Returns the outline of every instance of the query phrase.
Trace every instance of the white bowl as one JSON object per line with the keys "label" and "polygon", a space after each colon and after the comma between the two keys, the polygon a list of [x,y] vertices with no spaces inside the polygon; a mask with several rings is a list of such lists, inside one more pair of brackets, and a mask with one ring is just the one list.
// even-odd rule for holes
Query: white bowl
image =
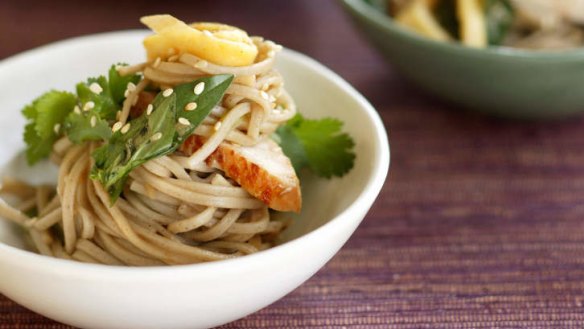
{"label": "white bowl", "polygon": [[[232,260],[184,266],[145,268],[113,267],[80,263],[41,256],[25,250],[17,229],[0,220],[0,292],[20,304],[51,319],[82,328],[205,328],[219,325],[238,319],[267,306],[296,288],[321,268],[345,243],[370,208],[385,181],[389,166],[389,146],[384,126],[375,110],[356,90],[334,73],[315,61],[297,52],[285,50],[279,57],[277,66],[284,76],[287,88],[298,103],[299,110],[308,117],[317,118],[329,116],[345,121],[344,129],[355,138],[357,158],[354,169],[344,178],[329,180],[303,177],[304,210],[285,234],[286,242],[269,250]],[[48,179],[45,170],[28,169],[17,156],[24,146],[21,137],[23,122],[19,110],[36,96],[52,88],[72,90],[74,84],[88,77],[105,73],[113,62],[138,63],[144,58],[141,42],[145,31],[126,31],[77,38],[42,47],[0,62],[0,89],[5,91],[0,99],[0,164],[7,173],[25,176],[33,180]]]}

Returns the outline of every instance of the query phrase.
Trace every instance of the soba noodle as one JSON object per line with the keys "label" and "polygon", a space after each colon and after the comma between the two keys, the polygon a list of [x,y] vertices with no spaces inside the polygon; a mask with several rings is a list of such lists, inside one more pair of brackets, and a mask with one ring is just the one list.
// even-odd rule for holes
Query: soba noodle
{"label": "soba noodle", "polygon": [[[109,196],[100,183],[88,177],[93,164],[91,152],[100,145],[96,142],[74,145],[65,136],[55,143],[51,159],[60,166],[57,187],[40,186],[36,187],[6,178],[0,192],[18,197],[20,203],[13,206],[0,199],[0,215],[26,228],[36,250],[44,255],[90,263],[114,265],[148,266],[168,264],[184,264],[220,260],[250,254],[272,246],[274,239],[285,227],[285,222],[272,219],[266,205],[249,194],[221,171],[206,164],[205,159],[224,141],[246,146],[255,144],[272,134],[278,127],[296,114],[295,104],[283,87],[282,77],[273,67],[276,54],[281,46],[254,36],[253,41],[258,49],[258,56],[252,65],[241,67],[220,66],[186,53],[131,66],[118,68],[121,75],[141,73],[144,79],[129,91],[117,118],[120,123],[125,124],[142,91],[150,87],[165,89],[206,76],[224,73],[235,74],[234,81],[219,104],[193,133],[206,139],[204,144],[190,156],[178,152],[149,161],[132,172],[121,197],[111,206]],[[24,215],[33,212],[34,216]]]}

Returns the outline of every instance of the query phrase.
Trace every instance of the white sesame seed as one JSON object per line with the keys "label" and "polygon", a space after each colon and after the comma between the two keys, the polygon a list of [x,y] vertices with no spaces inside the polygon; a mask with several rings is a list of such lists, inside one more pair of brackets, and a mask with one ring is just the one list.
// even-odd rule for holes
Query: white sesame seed
{"label": "white sesame seed", "polygon": [[114,132],[116,132],[122,128],[123,123],[119,121],[117,122],[113,125],[112,130]]}
{"label": "white sesame seed", "polygon": [[273,50],[269,50],[271,51],[268,51],[267,55],[270,57],[274,57],[275,55],[275,51]]}
{"label": "white sesame seed", "polygon": [[97,118],[94,116],[92,116],[90,120],[90,123],[91,127],[95,127],[97,123]]}
{"label": "white sesame seed", "polygon": [[83,111],[88,111],[94,108],[95,107],[95,103],[92,101],[90,101],[86,103],[85,104],[83,107]]}
{"label": "white sesame seed", "polygon": [[60,129],[61,125],[57,123],[56,125],[55,123],[54,130],[55,134],[59,134]]}
{"label": "white sesame seed", "polygon": [[152,104],[150,104],[147,106],[146,115],[148,116],[152,113],[153,109],[154,109]]}
{"label": "white sesame seed", "polygon": [[206,36],[210,37],[214,36],[213,35],[210,31],[206,30],[203,31],[203,32]]}
{"label": "white sesame seed", "polygon": [[283,46],[278,44],[274,44],[273,47],[274,50],[279,51],[283,49]]}
{"label": "white sesame seed", "polygon": [[199,69],[204,68],[208,66],[208,62],[204,60],[201,60],[196,63],[195,64],[194,66]]}
{"label": "white sesame seed", "polygon": [[167,61],[170,62],[174,62],[178,60],[179,56],[178,55],[174,55],[170,57],[169,57]]}
{"label": "white sesame seed", "polygon": [[172,96],[173,90],[172,88],[167,88],[169,89],[165,89],[162,94],[165,97],[169,97],[171,94]]}
{"label": "white sesame seed", "polygon": [[219,121],[214,125],[214,129],[215,131],[219,130],[222,124],[222,123],[223,122]]}
{"label": "white sesame seed", "polygon": [[190,125],[190,121],[187,119],[183,117],[180,117],[178,120],[178,122],[182,125],[188,126]]}
{"label": "white sesame seed", "polygon": [[95,94],[100,94],[103,90],[103,89],[98,83],[94,82],[92,83],[91,83],[89,87],[90,91],[91,91]]}
{"label": "white sesame seed", "polygon": [[161,139],[162,138],[162,134],[161,132],[157,132],[157,133],[151,136],[150,140],[152,141],[156,141]]}
{"label": "white sesame seed", "polygon": [[196,109],[198,105],[194,102],[192,102],[188,103],[185,107],[185,110],[188,111],[192,111]]}
{"label": "white sesame seed", "polygon": [[264,91],[260,91],[260,95],[263,99],[268,100],[269,100],[269,95]]}
{"label": "white sesame seed", "polygon": [[75,106],[74,108],[74,112],[77,114],[81,114],[81,110],[80,110],[79,106]]}
{"label": "white sesame seed", "polygon": [[130,94],[130,90],[126,89],[124,92],[124,97],[127,98],[128,98],[129,94]]}
{"label": "white sesame seed", "polygon": [[132,91],[134,91],[136,89],[136,85],[134,83],[130,82],[127,85],[127,90]]}
{"label": "white sesame seed", "polygon": [[195,95],[199,95],[203,92],[205,87],[205,83],[203,82],[199,82],[194,88],[194,93]]}
{"label": "white sesame seed", "polygon": [[160,65],[161,61],[161,58],[159,57],[157,57],[153,64],[153,67],[156,68]]}
{"label": "white sesame seed", "polygon": [[269,84],[265,83],[267,84],[263,84],[261,88],[262,91],[267,91],[269,88]]}
{"label": "white sesame seed", "polygon": [[126,134],[129,130],[131,126],[131,125],[132,124],[128,123],[126,124],[121,128],[121,132],[122,134]]}

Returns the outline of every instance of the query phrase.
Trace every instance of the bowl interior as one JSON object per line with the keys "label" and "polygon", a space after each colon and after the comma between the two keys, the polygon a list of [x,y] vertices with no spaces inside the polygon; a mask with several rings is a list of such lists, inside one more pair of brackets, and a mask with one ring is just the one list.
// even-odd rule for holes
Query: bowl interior
{"label": "bowl interior", "polygon": [[[286,87],[297,103],[300,112],[309,118],[334,117],[345,122],[344,130],[350,133],[356,142],[357,157],[354,169],[342,179],[320,179],[303,172],[301,176],[303,199],[303,212],[299,215],[291,215],[296,218],[283,235],[283,242],[297,238],[325,224],[351,205],[364,190],[383,166],[386,173],[389,160],[387,138],[380,121],[372,108],[363,109],[363,104],[370,107],[359,94],[353,91],[349,94],[344,88],[348,86],[345,82],[309,58],[286,49],[279,56],[277,67],[285,77]],[[0,98],[0,165],[2,175],[9,175],[34,182],[55,181],[56,167],[46,163],[29,168],[22,154],[24,146],[21,136],[24,124],[20,109],[38,95],[50,89],[73,90],[75,84],[89,77],[104,74],[113,62],[138,63],[144,60],[144,53],[141,46],[144,30],[111,34],[106,39],[98,35],[66,41],[19,55],[0,63],[0,85],[11,92]],[[20,230],[4,221],[0,221],[0,242],[19,248],[25,248]]]}

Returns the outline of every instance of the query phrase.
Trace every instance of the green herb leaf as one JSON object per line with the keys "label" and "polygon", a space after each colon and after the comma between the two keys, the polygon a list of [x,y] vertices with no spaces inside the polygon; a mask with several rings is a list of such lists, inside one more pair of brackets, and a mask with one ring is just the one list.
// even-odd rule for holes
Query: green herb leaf
{"label": "green herb leaf", "polygon": [[[152,159],[171,153],[189,136],[222,98],[233,79],[233,75],[217,75],[200,79],[175,87],[172,94],[166,98],[160,92],[153,101],[153,111],[150,116],[145,113],[141,116],[129,122],[131,128],[123,135],[121,131],[115,132],[106,144],[95,150],[93,157],[96,161],[90,177],[100,181],[110,195],[112,203],[115,203],[121,192],[129,174],[133,169]],[[200,83],[205,83],[205,88],[199,96],[193,92],[195,86]],[[198,106],[195,111],[185,111],[185,105],[191,102],[197,102]],[[185,126],[177,122],[180,117],[188,119],[191,125]]]}
{"label": "green herb leaf", "polygon": [[[108,141],[112,134],[111,129],[107,121],[88,111],[80,113],[71,112],[65,121],[64,129],[67,131],[67,136],[73,143],[77,144],[88,141],[97,140],[101,140]],[[94,123],[92,124],[93,119]]]}
{"label": "green herb leaf", "polygon": [[355,155],[352,150],[354,146],[354,142],[348,134],[341,132],[342,124],[340,120],[328,118],[317,120],[306,119],[298,114],[286,124],[278,128],[276,132],[280,145],[285,153],[290,159],[297,173],[299,173],[302,168],[307,167],[319,176],[327,178],[334,176],[340,177],[347,173],[354,165]]}
{"label": "green herb leaf", "polygon": [[36,99],[30,104],[25,107],[22,112],[24,116],[28,119],[28,123],[25,128],[24,139],[27,145],[26,153],[28,162],[31,165],[48,156],[52,150],[52,146],[60,134],[60,130],[56,132],[55,127],[62,124],[69,112],[71,112],[76,103],[76,97],[72,93],[57,91],[49,91]]}
{"label": "green herb leaf", "polygon": [[[90,112],[97,115],[101,118],[111,120],[115,119],[115,115],[119,108],[118,104],[114,102],[110,93],[108,82],[104,76],[100,76],[97,78],[89,78],[86,82],[77,84],[76,89],[81,108],[84,108],[90,101],[93,105]],[[102,90],[98,94],[90,89],[92,84],[95,84]]]}
{"label": "green herb leaf", "polygon": [[485,3],[485,11],[487,27],[488,41],[490,45],[500,45],[504,40],[513,22],[515,14],[512,6],[509,0],[487,0]]}
{"label": "green herb leaf", "polygon": [[114,103],[121,105],[121,104],[125,98],[124,94],[129,82],[136,84],[140,81],[140,76],[135,74],[125,76],[121,76],[118,72],[116,68],[118,66],[124,66],[127,64],[119,64],[117,65],[112,65],[108,73],[109,89],[111,97]]}

